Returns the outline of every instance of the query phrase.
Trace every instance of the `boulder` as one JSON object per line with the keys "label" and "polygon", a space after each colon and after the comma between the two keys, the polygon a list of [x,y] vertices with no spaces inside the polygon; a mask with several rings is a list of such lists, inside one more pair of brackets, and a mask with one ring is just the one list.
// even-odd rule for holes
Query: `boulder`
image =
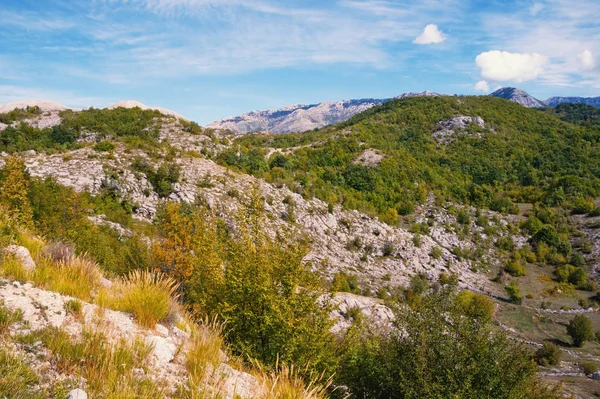
{"label": "boulder", "polygon": [[14,245],[10,245],[4,249],[5,254],[9,254],[14,256],[21,262],[24,269],[29,272],[34,272],[36,265],[29,251],[26,247]]}
{"label": "boulder", "polygon": [[80,389],[73,389],[75,390],[71,390],[67,395],[67,399],[88,399],[88,396],[86,392]]}

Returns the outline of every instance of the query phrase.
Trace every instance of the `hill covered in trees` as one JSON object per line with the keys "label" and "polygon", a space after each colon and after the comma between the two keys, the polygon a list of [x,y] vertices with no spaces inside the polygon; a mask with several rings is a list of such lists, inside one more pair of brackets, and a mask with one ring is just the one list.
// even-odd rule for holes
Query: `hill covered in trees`
{"label": "hill covered in trees", "polygon": [[[362,113],[342,124],[303,134],[246,136],[237,140],[233,148],[218,155],[220,162],[274,182],[288,184],[308,196],[315,196],[333,204],[342,203],[347,207],[379,216],[394,223],[397,215],[411,214],[416,204],[425,202],[428,193],[434,193],[437,198],[507,212],[517,203],[526,202],[552,205],[573,204],[597,197],[599,192],[600,133],[596,130],[563,122],[559,118],[503,100],[490,97],[420,97],[392,101]],[[359,160],[366,149],[377,152],[379,160],[374,164],[367,165]],[[456,123],[463,116],[482,119],[483,123]],[[271,154],[268,160],[263,160],[266,153]]]}

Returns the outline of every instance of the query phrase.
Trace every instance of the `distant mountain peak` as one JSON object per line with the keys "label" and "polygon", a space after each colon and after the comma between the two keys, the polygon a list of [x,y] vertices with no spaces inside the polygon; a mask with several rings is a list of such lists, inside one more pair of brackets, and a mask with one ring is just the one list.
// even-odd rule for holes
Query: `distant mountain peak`
{"label": "distant mountain peak", "polygon": [[[243,134],[258,131],[266,131],[274,133],[302,132],[342,122],[363,111],[391,100],[391,98],[383,99],[364,98],[338,101],[326,101],[316,104],[293,104],[274,110],[254,111],[237,116],[230,117],[211,123],[207,127],[211,128],[228,129]],[[410,92],[394,97],[396,99],[424,96],[440,96],[440,94],[429,91]]]}
{"label": "distant mountain peak", "polygon": [[175,118],[187,120],[188,119],[173,111],[165,108],[159,107],[150,107],[138,101],[132,100],[123,100],[125,101],[120,101],[105,108],[110,110],[115,109],[120,107],[125,108],[133,108],[138,107],[144,110],[155,110],[165,115],[175,117]]}
{"label": "distant mountain peak", "polygon": [[511,87],[505,87],[497,90],[490,94],[490,96],[501,98],[512,101],[519,104],[529,108],[539,108],[547,106],[543,101],[538,100],[523,90],[517,88]]}

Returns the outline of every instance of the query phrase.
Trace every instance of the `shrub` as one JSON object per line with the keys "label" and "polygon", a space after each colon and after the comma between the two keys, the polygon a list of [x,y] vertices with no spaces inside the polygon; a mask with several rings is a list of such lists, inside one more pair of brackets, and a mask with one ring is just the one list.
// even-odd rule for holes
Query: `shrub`
{"label": "shrub", "polygon": [[117,282],[108,293],[104,293],[101,301],[103,305],[127,312],[133,313],[138,323],[142,326],[148,328],[152,328],[158,323],[166,319],[170,312],[174,310],[174,301],[176,297],[177,284],[174,279],[165,276],[159,273],[148,271],[141,271],[137,270],[132,272],[126,277]]}
{"label": "shrub", "polygon": [[505,263],[504,270],[512,276],[515,277],[520,277],[525,275],[525,268],[520,262],[514,261],[509,261]]}
{"label": "shrub", "polygon": [[388,241],[386,241],[383,246],[382,249],[383,256],[391,256],[394,254],[395,248],[392,242]]}
{"label": "shrub", "polygon": [[82,305],[81,301],[77,300],[69,300],[64,303],[64,308],[66,313],[69,314],[76,316],[80,316],[82,311]]}
{"label": "shrub", "polygon": [[112,151],[115,149],[115,145],[108,141],[104,140],[96,144],[93,148],[95,151],[102,152],[107,152]]}
{"label": "shrub", "polygon": [[544,342],[543,346],[536,353],[535,358],[537,363],[543,366],[557,365],[560,361],[562,355],[562,351],[556,344],[549,342]]}
{"label": "shrub", "polygon": [[440,259],[442,255],[442,251],[439,247],[435,246],[431,248],[430,255],[430,256],[435,259]]}
{"label": "shrub", "polygon": [[522,296],[520,292],[520,288],[513,282],[512,282],[507,286],[506,285],[505,290],[509,296],[510,301],[515,304],[519,304],[519,306],[522,302]]}
{"label": "shrub", "polygon": [[574,346],[578,347],[582,347],[587,340],[594,338],[594,333],[592,328],[592,324],[589,318],[583,315],[576,315],[569,323],[567,327],[567,331],[568,335],[572,338]]}
{"label": "shrub", "polygon": [[346,244],[346,249],[350,251],[357,251],[361,249],[362,249],[362,242],[361,238],[357,236],[351,240]]}
{"label": "shrub", "polygon": [[493,316],[495,312],[495,304],[491,299],[484,295],[479,293],[475,293],[471,291],[465,290],[458,294],[455,299],[455,303],[459,310],[466,315],[475,319],[478,319],[486,321],[490,320]]}
{"label": "shrub", "polygon": [[[368,326],[357,325],[349,331],[341,358],[337,384],[346,385],[353,397],[362,398],[557,398],[560,396],[543,395],[545,390],[536,378],[536,370],[525,347],[511,341],[506,333],[496,330],[490,323],[465,317],[463,313],[447,304],[453,300],[448,290],[443,289],[438,292],[425,295],[417,308],[399,307],[395,309],[396,319],[389,332],[381,333],[370,330]],[[534,387],[542,392],[534,394],[528,392]]]}
{"label": "shrub", "polygon": [[344,272],[337,272],[334,276],[331,286],[331,292],[347,292],[356,294],[360,294],[360,290],[357,276],[348,274]]}
{"label": "shrub", "polygon": [[503,236],[505,237],[501,237],[496,241],[496,245],[499,249],[507,251],[512,251],[515,247],[514,241],[513,241],[512,237],[508,236]]}
{"label": "shrub", "polygon": [[465,209],[460,209],[456,217],[459,224],[466,225],[470,224],[471,220],[468,211]]}
{"label": "shrub", "polygon": [[583,361],[581,364],[581,368],[584,374],[587,375],[593,374],[597,372],[599,368],[597,363],[592,361]]}

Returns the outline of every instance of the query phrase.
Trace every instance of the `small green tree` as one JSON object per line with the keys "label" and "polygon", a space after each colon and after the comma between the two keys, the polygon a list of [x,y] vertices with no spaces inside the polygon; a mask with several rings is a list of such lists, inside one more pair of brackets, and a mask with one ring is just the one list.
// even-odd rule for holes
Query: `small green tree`
{"label": "small green tree", "polygon": [[30,177],[26,170],[24,161],[20,158],[16,156],[11,156],[6,159],[4,167],[0,174],[1,185],[0,190],[0,203],[5,205],[8,209],[10,216],[21,225],[28,228],[33,228],[33,214],[30,200],[28,196],[30,187]]}
{"label": "small green tree", "polygon": [[520,288],[513,282],[512,282],[507,286],[505,288],[506,291],[509,296],[511,302],[515,304],[521,304],[522,302],[522,296],[520,292]]}
{"label": "small green tree", "polygon": [[590,319],[583,315],[576,315],[569,323],[567,327],[567,332],[572,339],[573,343],[576,347],[582,347],[586,340],[590,340],[594,337],[594,333]]}

